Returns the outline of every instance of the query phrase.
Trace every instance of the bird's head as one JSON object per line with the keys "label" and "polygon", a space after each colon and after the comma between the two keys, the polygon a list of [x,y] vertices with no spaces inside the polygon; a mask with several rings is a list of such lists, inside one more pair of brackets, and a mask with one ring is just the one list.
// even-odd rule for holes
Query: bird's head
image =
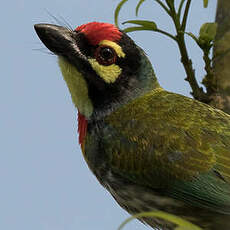
{"label": "bird's head", "polygon": [[36,24],[35,29],[40,39],[49,50],[58,56],[59,65],[72,97],[73,102],[81,114],[88,119],[98,119],[114,110],[114,109],[146,92],[159,86],[150,63],[143,51],[136,45],[130,37],[113,25],[108,23],[91,22],[80,26],[73,30],[60,26],[48,24]]}

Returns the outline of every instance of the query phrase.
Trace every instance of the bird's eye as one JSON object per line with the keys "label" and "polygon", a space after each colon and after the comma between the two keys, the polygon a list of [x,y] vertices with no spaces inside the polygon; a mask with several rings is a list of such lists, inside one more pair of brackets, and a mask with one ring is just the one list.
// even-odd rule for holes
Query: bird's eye
{"label": "bird's eye", "polygon": [[99,63],[103,65],[110,65],[115,63],[116,61],[117,56],[115,50],[113,48],[106,46],[100,46],[96,49],[95,56],[95,57],[98,62]]}

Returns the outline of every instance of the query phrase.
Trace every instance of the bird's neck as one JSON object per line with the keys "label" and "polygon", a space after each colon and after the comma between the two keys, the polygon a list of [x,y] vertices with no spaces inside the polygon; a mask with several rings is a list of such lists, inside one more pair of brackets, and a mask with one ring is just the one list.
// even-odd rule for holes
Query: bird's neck
{"label": "bird's neck", "polygon": [[90,119],[95,120],[100,120],[120,107],[153,90],[160,87],[151,64],[150,62],[142,50],[141,51],[142,56],[139,70],[134,75],[130,75],[127,79],[122,77],[116,81],[120,81],[118,87],[114,87],[112,86],[102,90],[102,91],[93,85],[89,90],[90,94],[91,92],[90,98],[93,98],[93,106],[94,110],[92,115]]}
{"label": "bird's neck", "polygon": [[95,91],[95,86],[91,86],[94,87],[88,91],[96,93],[90,96],[96,98],[94,106],[94,110],[92,116],[89,118],[87,118],[82,114],[78,111],[78,126],[79,140],[79,144],[83,145],[85,137],[87,133],[88,124],[92,125],[93,124],[97,126],[99,124],[104,120],[104,118],[115,110],[139,97],[140,97],[153,90],[160,87],[151,64],[143,52],[143,58],[141,62],[141,66],[138,72],[138,76],[133,77],[133,80],[124,84],[120,84],[124,86],[118,90],[110,88],[108,88],[108,92],[103,90],[102,94],[100,91]]}

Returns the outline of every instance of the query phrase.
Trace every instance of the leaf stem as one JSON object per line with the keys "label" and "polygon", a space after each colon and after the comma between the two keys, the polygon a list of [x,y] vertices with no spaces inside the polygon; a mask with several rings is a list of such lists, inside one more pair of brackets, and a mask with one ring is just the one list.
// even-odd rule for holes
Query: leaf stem
{"label": "leaf stem", "polygon": [[[184,80],[188,81],[192,89],[191,93],[195,99],[205,102],[207,102],[207,96],[203,90],[203,88],[199,87],[199,85],[196,79],[195,75],[195,71],[193,68],[191,59],[189,58],[187,48],[185,42],[185,37],[184,37],[187,20],[189,9],[192,0],[188,0],[185,10],[182,22],[181,24],[180,19],[176,11],[174,5],[171,5],[170,9],[171,13],[171,17],[173,20],[176,30],[177,36],[176,34],[176,39],[179,49],[181,56],[181,61],[184,67],[187,76]],[[182,1],[181,4],[183,4]]]}
{"label": "leaf stem", "polygon": [[203,88],[199,86],[195,76],[195,71],[192,66],[192,62],[188,55],[188,52],[186,46],[184,37],[184,33],[180,32],[177,35],[177,41],[181,56],[181,61],[183,65],[187,76],[184,80],[188,81],[192,89],[192,93],[191,93],[195,99],[196,99],[203,102],[207,102],[208,100],[207,96],[203,90]]}
{"label": "leaf stem", "polygon": [[178,14],[177,12],[178,18],[180,18],[182,9],[184,4],[185,0],[181,0],[178,10]]}
{"label": "leaf stem", "polygon": [[160,6],[161,4],[161,7],[165,10],[168,15],[171,15],[170,11],[167,7],[167,6],[163,4],[165,3],[163,3],[159,0],[155,0]]}
{"label": "leaf stem", "polygon": [[190,8],[191,0],[188,0],[186,5],[183,18],[181,26],[181,30],[184,31],[185,31],[186,27],[187,20],[188,16],[189,8]]}
{"label": "leaf stem", "polygon": [[165,31],[158,29],[157,29],[153,31],[158,32],[169,37],[175,41],[177,42],[177,38],[171,34]]}

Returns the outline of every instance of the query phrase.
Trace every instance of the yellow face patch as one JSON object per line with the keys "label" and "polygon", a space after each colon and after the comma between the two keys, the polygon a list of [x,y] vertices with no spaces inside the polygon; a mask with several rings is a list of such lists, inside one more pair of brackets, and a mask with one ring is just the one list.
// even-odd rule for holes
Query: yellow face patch
{"label": "yellow face patch", "polygon": [[[121,73],[122,72],[121,68],[117,65],[116,64],[106,65],[100,64],[96,59],[90,58],[92,59],[88,59],[88,60],[91,65],[91,66],[97,74],[99,76],[107,83],[114,83]],[[125,54],[122,49],[117,43],[108,40],[104,40],[99,43],[99,46],[107,46],[113,48],[116,53],[117,56],[121,58],[125,58]]]}
{"label": "yellow face patch", "polygon": [[90,59],[88,60],[92,67],[98,75],[99,76],[106,82],[109,83],[114,83],[121,73],[121,68],[117,65],[114,64],[107,66],[102,65],[98,63],[96,59]]}
{"label": "yellow face patch", "polygon": [[88,118],[89,118],[93,111],[93,106],[88,96],[88,89],[87,84],[81,73],[79,73],[75,67],[69,63],[63,58],[61,57],[60,56],[58,60],[60,68],[65,81],[66,81],[68,87],[74,104],[78,109],[81,114]]}

